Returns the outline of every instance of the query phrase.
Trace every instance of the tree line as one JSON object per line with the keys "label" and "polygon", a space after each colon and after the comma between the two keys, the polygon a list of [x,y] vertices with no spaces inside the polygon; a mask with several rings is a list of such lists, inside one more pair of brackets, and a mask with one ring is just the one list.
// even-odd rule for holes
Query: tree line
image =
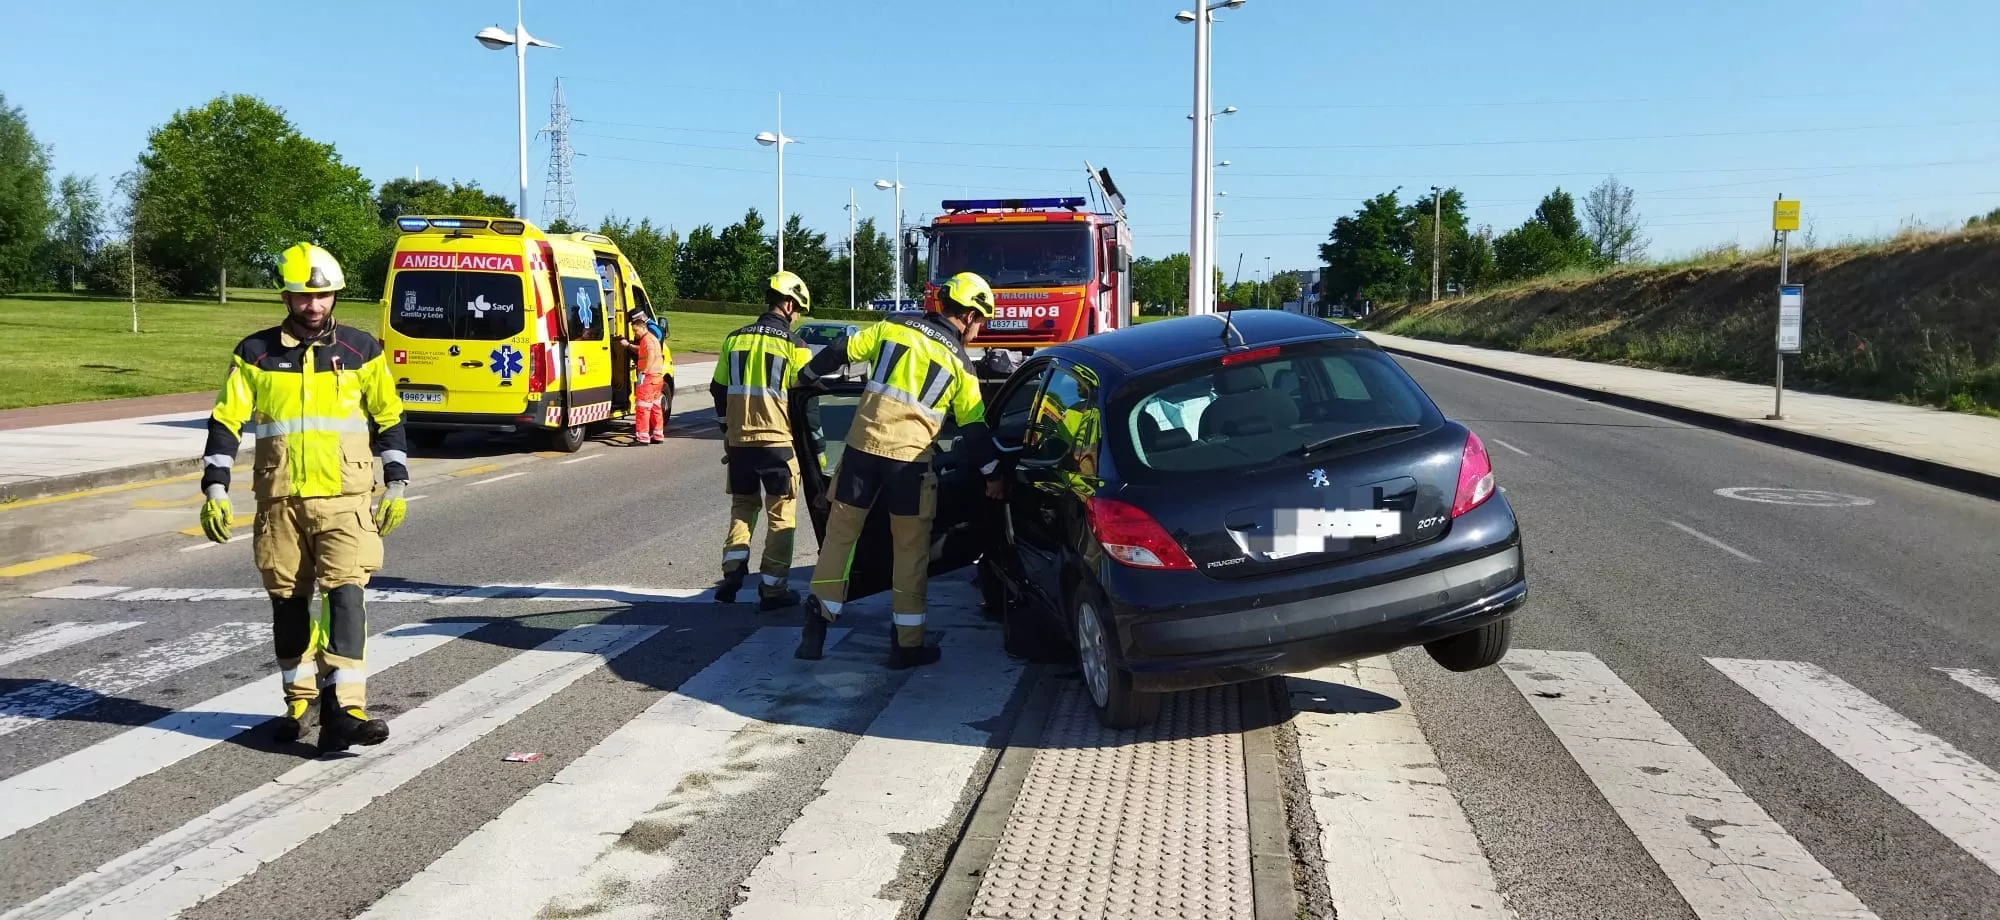
{"label": "tree line", "polygon": [[1574,196],[1559,187],[1547,194],[1522,224],[1497,235],[1490,225],[1471,226],[1464,193],[1452,187],[1404,203],[1397,188],[1365,200],[1354,214],[1338,218],[1321,247],[1323,297],[1340,302],[1413,300],[1429,296],[1435,239],[1440,291],[1466,293],[1486,287],[1577,269],[1601,269],[1643,258],[1647,244],[1633,190],[1609,176],[1585,195],[1581,216]]}
{"label": "tree line", "polygon": [[[375,185],[342,160],[335,146],[303,136],[279,108],[239,93],[178,112],[152,131],[134,167],[113,181],[110,200],[96,178],[71,174],[52,181],[48,148],[35,139],[22,112],[0,96],[0,293],[48,289],[122,295],[136,289],[141,299],[212,294],[226,301],[228,287],[269,283],[277,252],[293,241],[310,240],[332,251],[347,269],[349,298],[379,298],[402,216],[414,214],[515,217],[513,203],[471,182],[397,178]],[[756,303],[776,261],[775,236],[753,208],[741,220],[720,229],[704,223],[683,235],[646,217],[606,216],[594,230],[616,241],[659,304],[681,298]],[[853,251],[791,215],[784,224],[786,266],[808,282],[817,304],[847,305],[850,258],[859,301],[887,294],[893,282],[892,240],[868,218],[857,223]],[[594,229],[557,220],[544,229],[552,234]]]}

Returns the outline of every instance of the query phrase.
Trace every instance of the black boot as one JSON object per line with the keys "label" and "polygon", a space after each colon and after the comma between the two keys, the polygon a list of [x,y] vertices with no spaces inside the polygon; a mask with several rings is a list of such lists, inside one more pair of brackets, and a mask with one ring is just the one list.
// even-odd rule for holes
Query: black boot
{"label": "black boot", "polygon": [[886,665],[889,669],[899,670],[935,664],[941,660],[941,651],[937,646],[923,645],[912,647],[893,643]]}
{"label": "black boot", "polygon": [[303,733],[305,723],[313,711],[312,702],[307,700],[288,700],[286,713],[273,721],[272,738],[276,743],[288,745],[297,742]]}
{"label": "black boot", "polygon": [[388,739],[389,729],[385,720],[368,718],[361,708],[341,708],[334,701],[332,691],[322,691],[321,704],[319,747],[322,753],[344,751],[354,745],[367,746],[379,745]]}
{"label": "black boot", "polygon": [[734,571],[725,572],[721,581],[713,594],[713,599],[720,603],[735,603],[737,593],[743,586],[748,567]]}
{"label": "black boot", "polygon": [[787,609],[799,604],[801,600],[800,596],[795,590],[785,589],[782,594],[766,594],[760,591],[759,602],[759,612],[768,613]]}
{"label": "black boot", "polygon": [[801,641],[795,652],[795,658],[805,660],[820,660],[823,656],[823,648],[827,633],[828,621],[823,614],[820,601],[815,597],[808,597],[804,605],[805,619],[802,630]]}

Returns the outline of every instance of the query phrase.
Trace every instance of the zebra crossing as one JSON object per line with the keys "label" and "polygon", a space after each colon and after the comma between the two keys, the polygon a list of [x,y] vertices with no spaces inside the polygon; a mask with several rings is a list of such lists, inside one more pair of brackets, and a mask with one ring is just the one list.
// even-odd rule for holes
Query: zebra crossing
{"label": "zebra crossing", "polygon": [[[687,630],[640,617],[559,623],[535,643],[498,650],[478,637],[504,618],[456,615],[386,628],[370,639],[370,667],[377,675],[452,673],[394,719],[389,743],[345,755],[277,761],[238,787],[190,791],[199,802],[143,835],[108,843],[76,874],[0,894],[0,918],[203,916],[233,890],[315,870],[301,856],[353,824],[421,832],[384,804],[409,790],[445,788],[444,778],[507,769],[489,748],[540,709],[593,694],[648,693],[647,701],[566,752],[546,777],[470,816],[466,832],[370,876],[371,890],[334,914],[373,918],[726,916],[745,920],[918,916],[973,802],[1030,670],[1001,653],[997,630],[974,614],[969,584],[938,582],[950,599],[938,612],[949,666],[903,674],[880,669],[887,614],[868,606],[830,632],[825,661],[791,659],[798,629],[706,604],[694,591],[613,586],[492,586],[447,590],[385,589],[413,604],[523,604],[561,600],[698,607],[743,630],[669,686],[647,687],[625,667],[645,651],[682,643]],[[1516,649],[1490,678],[1559,743],[1566,769],[1577,770],[1699,920],[1888,917],[1832,861],[1800,839],[1737,777],[1665,715],[1659,690],[1643,693],[1590,652]],[[1341,920],[1545,916],[1515,893],[1454,788],[1455,770],[1427,734],[1403,656],[1344,664],[1291,678],[1302,810],[1314,824],[1295,857],[1321,863],[1331,902]],[[2000,772],[1815,662],[1689,656],[1687,667],[1708,671],[1898,804],[1985,870],[2000,878]],[[0,744],[30,751],[49,726],[103,701],[207,668],[268,642],[268,625],[243,616],[109,657],[92,651],[147,635],[146,606],[210,602],[238,617],[249,607],[214,590],[89,586],[41,593],[63,615],[0,642]],[[25,858],[9,840],[95,832],[70,823],[92,803],[121,803],[140,782],[206,757],[276,714],[277,682],[269,674],[0,776],[0,855]],[[1968,708],[2000,706],[2000,682],[1983,670],[1942,662],[1921,676]],[[747,823],[732,803],[773,793],[774,819]],[[733,834],[750,853],[738,867],[702,845]],[[93,622],[87,614],[115,599],[119,618]],[[806,750],[826,752],[825,764],[801,764]],[[477,648],[477,666],[447,667]]]}

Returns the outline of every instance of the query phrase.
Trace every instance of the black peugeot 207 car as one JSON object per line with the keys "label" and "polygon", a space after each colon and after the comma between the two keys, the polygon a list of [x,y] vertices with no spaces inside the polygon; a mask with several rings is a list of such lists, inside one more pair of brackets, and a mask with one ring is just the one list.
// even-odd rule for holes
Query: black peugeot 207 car
{"label": "black peugeot 207 car", "polygon": [[[1272,310],[1164,320],[1039,351],[988,398],[987,416],[1003,454],[1008,496],[998,507],[981,496],[979,472],[959,467],[949,431],[935,460],[940,482],[932,571],[942,571],[977,559],[988,606],[1002,617],[1010,653],[1048,660],[1074,655],[1102,721],[1116,728],[1144,724],[1157,713],[1159,693],[1248,681],[1422,645],[1441,666],[1458,672],[1495,665],[1505,653],[1526,588],[1519,529],[1478,436],[1445,416],[1393,360],[1357,333],[1321,320]],[[833,440],[829,471],[860,383],[818,397],[823,429],[799,438],[805,457]],[[863,540],[852,568],[854,597],[887,587],[886,521],[871,521],[883,538]],[[808,462],[805,489],[816,527],[823,527],[824,474]]]}

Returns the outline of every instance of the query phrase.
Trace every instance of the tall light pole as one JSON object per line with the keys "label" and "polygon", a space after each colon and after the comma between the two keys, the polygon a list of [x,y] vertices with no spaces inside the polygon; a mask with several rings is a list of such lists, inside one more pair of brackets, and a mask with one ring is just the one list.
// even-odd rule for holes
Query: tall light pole
{"label": "tall light pole", "polygon": [[855,272],[856,255],[855,242],[855,207],[853,190],[850,186],[849,195],[849,201],[846,209],[848,213],[848,240],[847,253],[849,265],[849,288],[850,310],[856,309]]}
{"label": "tall light pole", "polygon": [[517,62],[518,143],[519,161],[519,186],[517,202],[517,216],[527,220],[528,152],[527,108],[525,72],[525,55],[528,47],[560,48],[560,46],[535,38],[528,33],[522,23],[521,0],[517,0],[517,25],[511,33],[496,24],[479,31],[474,37],[487,49],[499,51],[511,46],[515,51]]}
{"label": "tall light pole", "polygon": [[[1260,294],[1260,303],[1263,297],[1273,296],[1273,285],[1274,280],[1271,270],[1271,256],[1265,256],[1266,266],[1266,273],[1265,288]],[[1282,309],[1282,302],[1277,305]]]}
{"label": "tall light pole", "polygon": [[1434,200],[1433,243],[1430,301],[1434,302],[1440,297],[1440,260],[1441,220],[1441,189],[1436,186],[1431,186]]}
{"label": "tall light pole", "polygon": [[895,214],[895,237],[892,243],[892,258],[894,262],[894,282],[893,301],[895,309],[899,309],[905,292],[903,273],[903,211],[901,202],[902,194],[905,187],[900,181],[900,158],[898,153],[896,163],[895,180],[877,180],[873,185],[879,190],[893,190],[895,194],[894,200]]}
{"label": "tall light pole", "polygon": [[[1212,210],[1212,151],[1210,118],[1191,116],[1193,127],[1191,150],[1190,263],[1189,314],[1214,312],[1213,296],[1210,290],[1214,255],[1212,251],[1213,220],[1208,216]],[[1195,24],[1195,42],[1193,112],[1202,115],[1209,113],[1210,29],[1216,10],[1241,7],[1247,0],[1218,0],[1197,8],[1200,12],[1182,11],[1174,16],[1177,21]]]}
{"label": "tall light pole", "polygon": [[754,139],[761,145],[777,147],[777,239],[776,250],[778,271],[784,271],[784,240],[787,218],[784,208],[784,185],[783,158],[784,146],[798,141],[782,134],[782,94],[778,95],[778,129],[776,133],[768,131],[757,134]]}

